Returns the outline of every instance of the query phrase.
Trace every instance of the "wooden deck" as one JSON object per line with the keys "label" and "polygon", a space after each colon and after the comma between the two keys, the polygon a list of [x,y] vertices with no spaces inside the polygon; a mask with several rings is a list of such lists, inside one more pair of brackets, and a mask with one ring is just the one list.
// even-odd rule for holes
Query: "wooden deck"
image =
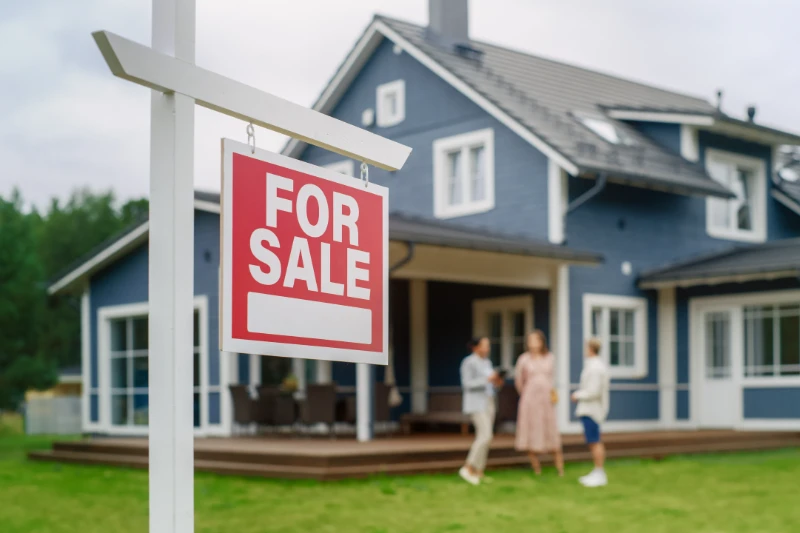
{"label": "wooden deck", "polygon": [[[462,465],[472,437],[449,435],[420,435],[383,438],[367,443],[359,443],[351,439],[243,437],[195,439],[195,470],[220,474],[282,478],[330,479],[359,478],[377,474],[410,474],[455,471]],[[766,450],[800,446],[800,432],[666,431],[659,432],[607,434],[604,438],[610,458],[629,457],[661,458],[667,455]],[[57,442],[51,451],[31,452],[28,457],[32,460],[145,468],[147,464],[147,439],[124,439],[96,438],[77,442]],[[488,469],[521,467],[527,465],[527,458],[513,449],[513,435],[497,435],[489,459]],[[564,435],[564,455],[567,461],[589,461],[590,457],[580,435]]]}

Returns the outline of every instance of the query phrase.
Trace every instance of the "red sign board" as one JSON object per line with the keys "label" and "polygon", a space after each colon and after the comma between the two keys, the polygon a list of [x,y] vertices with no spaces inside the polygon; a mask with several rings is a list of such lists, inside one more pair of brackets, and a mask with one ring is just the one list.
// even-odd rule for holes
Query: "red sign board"
{"label": "red sign board", "polygon": [[260,150],[252,154],[250,146],[225,139],[223,143],[222,216],[221,350],[230,352],[380,364],[387,363],[388,327],[388,190],[384,187],[297,160]]}

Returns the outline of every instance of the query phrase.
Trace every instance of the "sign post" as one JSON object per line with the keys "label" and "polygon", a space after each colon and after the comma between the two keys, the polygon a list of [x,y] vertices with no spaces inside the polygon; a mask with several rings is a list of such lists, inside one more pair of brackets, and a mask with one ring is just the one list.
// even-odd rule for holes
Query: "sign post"
{"label": "sign post", "polygon": [[[193,187],[194,105],[199,105],[293,137],[360,161],[389,170],[400,170],[411,152],[410,148],[196,66],[195,61],[196,0],[152,0],[152,47],[147,47],[105,31],[92,34],[113,75],[152,89],[151,104],[150,233],[149,250],[149,369],[150,418],[149,423],[150,533],[190,533],[194,531],[192,342],[193,260]],[[363,248],[353,245],[354,277],[340,296],[334,269],[326,287],[349,308],[360,324],[342,333],[326,330],[325,338],[304,344],[306,355],[319,356],[323,347],[354,361],[368,351],[371,364],[385,364],[385,352],[372,351],[377,342],[387,342],[387,333],[374,330],[374,315],[369,339],[364,328],[365,306],[353,303],[374,280],[366,281],[359,276],[364,269]],[[254,324],[258,335],[281,337],[286,331],[271,331],[271,324]],[[312,293],[304,262],[299,261],[294,284],[298,286],[307,275],[306,289]],[[312,236],[321,222],[308,213]],[[256,297],[255,307],[265,303],[262,297]],[[271,298],[289,296],[264,292]],[[341,243],[333,239],[331,253]],[[382,301],[385,319],[386,294]],[[319,343],[341,343],[329,347]],[[387,269],[385,256],[381,268]],[[341,305],[321,300],[322,304]]]}

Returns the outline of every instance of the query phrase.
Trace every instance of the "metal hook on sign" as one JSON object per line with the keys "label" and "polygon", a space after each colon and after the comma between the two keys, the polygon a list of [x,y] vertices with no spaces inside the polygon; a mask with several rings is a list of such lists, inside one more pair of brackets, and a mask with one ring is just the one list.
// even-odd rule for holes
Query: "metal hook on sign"
{"label": "metal hook on sign", "polygon": [[247,135],[247,142],[251,149],[251,153],[254,154],[255,152],[255,135],[253,123],[249,123],[246,129]]}
{"label": "metal hook on sign", "polygon": [[361,178],[365,185],[365,188],[368,187],[369,183],[368,166],[366,162],[362,162],[360,170],[361,170]]}

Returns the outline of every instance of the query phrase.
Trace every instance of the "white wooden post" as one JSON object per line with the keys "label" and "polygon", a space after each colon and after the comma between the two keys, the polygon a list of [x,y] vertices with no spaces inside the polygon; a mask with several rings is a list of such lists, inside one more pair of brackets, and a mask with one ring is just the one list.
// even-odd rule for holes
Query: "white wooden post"
{"label": "white wooden post", "polygon": [[557,418],[562,431],[567,428],[570,422],[570,364],[571,356],[570,347],[569,272],[569,266],[561,265],[554,268],[550,296],[551,343],[554,351],[557,355],[556,383],[560,399],[557,405]]}
{"label": "white wooden post", "polygon": [[374,370],[373,365],[359,362],[356,366],[356,425],[357,441],[364,442],[372,440],[374,433],[374,415],[373,411],[374,377]]}
{"label": "white wooden post", "polygon": [[[181,94],[152,91],[151,100],[150,235],[149,240],[149,403],[149,503],[151,533],[190,533],[194,530],[193,451],[193,271],[194,236],[193,189],[194,100]],[[187,63],[195,63],[195,0],[152,0],[152,45],[154,50],[173,56]]]}

